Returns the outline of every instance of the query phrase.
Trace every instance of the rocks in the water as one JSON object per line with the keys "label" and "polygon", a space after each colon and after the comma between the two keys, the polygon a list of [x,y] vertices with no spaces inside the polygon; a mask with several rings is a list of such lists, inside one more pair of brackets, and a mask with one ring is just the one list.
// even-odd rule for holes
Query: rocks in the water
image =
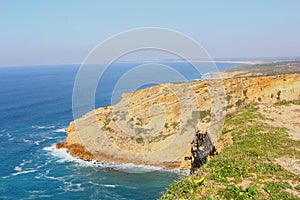
{"label": "rocks in the water", "polygon": [[63,148],[67,148],[68,144],[67,146],[67,142],[63,141],[65,142],[60,142],[56,143],[56,148],[58,149]]}
{"label": "rocks in the water", "polygon": [[56,144],[56,148],[58,149],[63,148],[67,148],[69,153],[73,156],[88,161],[95,159],[95,156],[91,153],[83,146],[79,144],[74,144],[68,145],[67,142],[60,142]]}

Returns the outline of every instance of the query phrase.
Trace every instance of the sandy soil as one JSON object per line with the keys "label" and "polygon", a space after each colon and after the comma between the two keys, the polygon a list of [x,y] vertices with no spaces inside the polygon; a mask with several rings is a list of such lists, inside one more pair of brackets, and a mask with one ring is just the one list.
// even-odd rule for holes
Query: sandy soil
{"label": "sandy soil", "polygon": [[288,128],[289,135],[295,140],[300,140],[300,105],[290,105],[286,106],[274,106],[270,107],[266,106],[261,106],[260,112],[264,115],[269,118],[274,119],[274,121],[267,121],[268,124],[272,126],[280,127],[284,127]]}
{"label": "sandy soil", "polygon": [[[290,136],[293,140],[300,140],[300,105],[289,105],[287,106],[260,106],[260,113],[269,118],[274,119],[274,121],[268,120],[263,122],[269,123],[267,124],[278,127],[286,127]],[[287,158],[284,157],[276,159],[276,162],[281,166],[287,170],[295,174],[300,175],[300,158]],[[295,150],[300,151],[300,147]]]}

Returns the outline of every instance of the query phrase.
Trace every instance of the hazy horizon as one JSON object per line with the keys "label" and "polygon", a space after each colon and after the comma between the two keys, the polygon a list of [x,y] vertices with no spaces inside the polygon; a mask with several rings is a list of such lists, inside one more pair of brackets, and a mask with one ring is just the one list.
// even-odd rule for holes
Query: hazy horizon
{"label": "hazy horizon", "polygon": [[[212,61],[218,63],[227,63],[225,62],[231,63],[252,64],[250,63],[257,64],[255,63],[271,62],[292,61],[300,61],[300,56],[288,56],[286,57],[243,57],[237,58],[231,57],[233,58],[227,57],[229,58],[212,58]],[[179,59],[168,58],[164,59],[158,59],[148,60],[144,59],[138,60],[123,60],[115,62],[113,63],[138,63],[157,62],[182,62],[191,61],[195,62],[195,60],[193,59],[183,60],[185,59]],[[48,66],[69,65],[80,65],[84,63],[82,62],[76,62],[72,63],[45,63],[41,64],[37,63],[31,64],[19,64],[1,65],[0,63],[0,67],[19,67],[40,66]],[[198,61],[201,62],[206,62],[204,61]]]}

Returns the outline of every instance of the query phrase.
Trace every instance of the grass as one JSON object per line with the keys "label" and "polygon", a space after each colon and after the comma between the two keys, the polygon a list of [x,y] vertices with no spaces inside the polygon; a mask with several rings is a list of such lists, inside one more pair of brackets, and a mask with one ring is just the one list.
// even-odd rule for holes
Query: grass
{"label": "grass", "polygon": [[[289,138],[287,132],[287,128],[273,127],[263,122],[269,119],[257,112],[255,105],[251,105],[244,108],[230,117],[226,119],[223,131],[221,138],[229,134],[233,137],[233,144],[224,148],[221,153],[213,158],[206,164],[199,169],[195,174],[189,177],[193,179],[205,178],[204,184],[190,186],[188,183],[184,188],[181,184],[186,184],[187,178],[171,185],[171,186],[162,197],[162,199],[253,199],[299,199],[286,191],[287,188],[296,191],[300,190],[300,185],[294,186],[290,185],[290,182],[299,182],[299,177],[292,173],[280,167],[275,161],[276,158],[283,157],[300,158],[300,152],[294,149],[300,146],[300,141],[296,141]],[[299,101],[295,101],[288,104],[295,104],[299,105]],[[193,192],[189,192],[191,188]]]}
{"label": "grass", "polygon": [[300,100],[292,101],[288,101],[285,100],[281,101],[277,103],[274,104],[277,106],[284,106],[293,104],[296,105],[300,105]]}
{"label": "grass", "polygon": [[226,188],[222,189],[220,189],[218,193],[222,198],[229,199],[233,199],[237,200],[242,199],[240,200],[247,199],[255,199],[256,195],[257,196],[259,189],[256,185],[251,185],[244,189],[240,186],[227,186]]}
{"label": "grass", "polygon": [[264,189],[270,195],[272,199],[290,199],[291,197],[288,193],[282,192],[279,193],[278,191],[281,191],[285,189],[290,189],[292,188],[290,184],[286,182],[270,182],[265,184]]}
{"label": "grass", "polygon": [[204,177],[199,178],[201,179],[190,178],[190,177],[188,178],[180,181],[176,183],[174,183],[170,185],[170,189],[163,195],[161,199],[163,200],[172,199],[185,199],[186,196],[191,196],[198,193],[201,188],[202,185],[204,185]]}

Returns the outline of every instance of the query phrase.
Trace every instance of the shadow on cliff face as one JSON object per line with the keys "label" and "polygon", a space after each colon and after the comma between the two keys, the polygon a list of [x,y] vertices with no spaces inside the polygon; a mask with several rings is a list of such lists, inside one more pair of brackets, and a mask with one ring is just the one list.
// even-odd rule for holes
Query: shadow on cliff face
{"label": "shadow on cliff face", "polygon": [[195,172],[197,168],[199,168],[206,163],[209,156],[213,156],[218,154],[215,147],[212,142],[207,132],[203,133],[200,133],[197,129],[194,140],[191,143],[191,155],[190,157],[186,157],[185,160],[191,160],[191,167],[190,172],[191,174]]}

